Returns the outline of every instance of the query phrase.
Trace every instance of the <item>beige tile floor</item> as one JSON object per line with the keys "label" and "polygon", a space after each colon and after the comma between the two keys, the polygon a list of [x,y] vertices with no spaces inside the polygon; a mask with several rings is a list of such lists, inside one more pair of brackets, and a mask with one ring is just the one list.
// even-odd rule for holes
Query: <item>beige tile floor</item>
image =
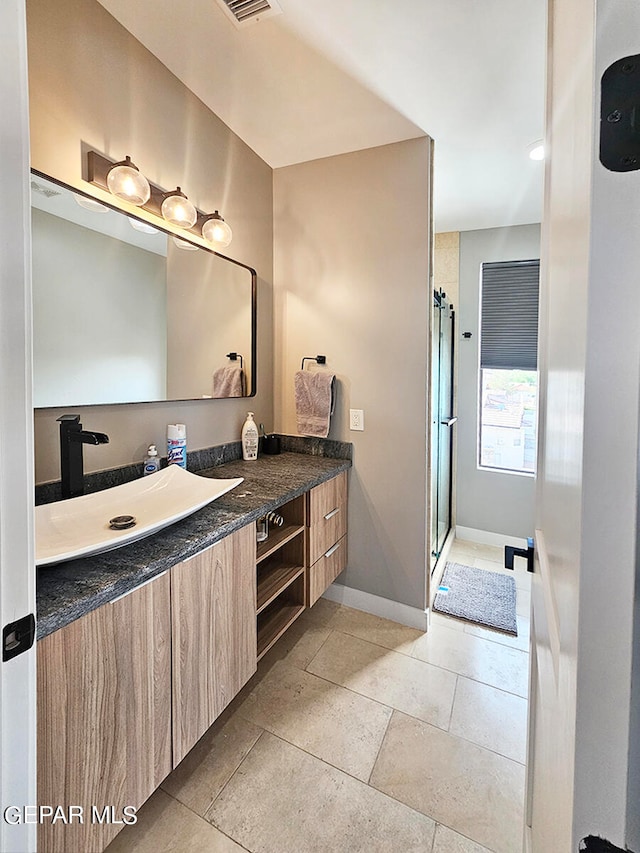
{"label": "beige tile floor", "polygon": [[[232,853],[442,853],[522,853],[527,699],[529,580],[523,561],[517,559],[518,633],[517,639],[435,613],[428,634],[324,600],[307,611],[261,662],[255,677],[140,811],[137,825],[125,828],[109,847],[107,853]],[[456,541],[448,559],[489,570],[502,571],[500,549]]]}

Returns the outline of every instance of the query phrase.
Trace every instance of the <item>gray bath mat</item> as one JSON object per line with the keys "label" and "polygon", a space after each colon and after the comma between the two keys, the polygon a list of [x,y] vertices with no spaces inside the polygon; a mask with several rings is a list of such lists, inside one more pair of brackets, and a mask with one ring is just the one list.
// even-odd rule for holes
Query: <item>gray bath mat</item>
{"label": "gray bath mat", "polygon": [[516,590],[514,578],[507,575],[454,563],[447,562],[439,589],[434,601],[434,610],[493,628],[517,636],[516,603]]}

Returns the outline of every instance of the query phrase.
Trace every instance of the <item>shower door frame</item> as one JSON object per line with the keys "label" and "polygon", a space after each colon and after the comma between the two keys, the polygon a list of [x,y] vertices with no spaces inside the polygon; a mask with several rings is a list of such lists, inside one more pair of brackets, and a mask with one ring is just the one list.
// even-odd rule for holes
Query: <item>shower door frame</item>
{"label": "shower door frame", "polygon": [[[445,291],[434,289],[432,309],[438,309],[438,324],[433,323],[432,330],[433,339],[438,341],[438,365],[436,405],[431,418],[432,441],[431,464],[431,524],[429,548],[432,561],[431,568],[432,575],[440,556],[443,552],[446,541],[453,527],[454,440],[453,427],[458,417],[454,415],[455,397],[455,344],[456,314],[452,303],[447,302]],[[442,350],[442,311],[450,311],[451,332],[450,349],[450,360],[448,382],[448,411],[443,420],[442,397],[442,373],[440,369]],[[441,448],[446,443],[441,441],[444,426],[448,431],[446,442],[449,460],[447,508],[447,530],[440,536],[440,472]],[[431,382],[437,381],[434,372],[435,365],[432,361]],[[434,406],[434,395],[432,390],[432,409]]]}

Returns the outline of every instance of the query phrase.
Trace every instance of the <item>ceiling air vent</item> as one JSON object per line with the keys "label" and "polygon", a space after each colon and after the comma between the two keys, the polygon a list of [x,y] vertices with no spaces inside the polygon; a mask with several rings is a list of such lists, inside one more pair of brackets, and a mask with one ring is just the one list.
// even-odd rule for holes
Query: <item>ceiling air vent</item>
{"label": "ceiling air vent", "polygon": [[228,17],[238,28],[253,24],[272,16],[282,13],[282,10],[275,0],[215,0]]}
{"label": "ceiling air vent", "polygon": [[49,187],[46,187],[41,184],[39,184],[36,180],[32,179],[30,185],[32,191],[37,193],[47,198],[51,198],[62,194],[62,192]]}

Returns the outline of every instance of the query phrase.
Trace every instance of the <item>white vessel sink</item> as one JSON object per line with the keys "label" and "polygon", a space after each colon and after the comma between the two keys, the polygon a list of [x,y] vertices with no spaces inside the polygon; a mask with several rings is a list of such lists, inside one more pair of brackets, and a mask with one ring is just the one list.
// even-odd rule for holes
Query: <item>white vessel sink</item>
{"label": "white vessel sink", "polygon": [[[163,470],[131,482],[95,493],[35,507],[36,549],[36,566],[45,566],[114,549],[147,536],[191,514],[240,484],[244,478],[224,479],[207,478],[190,473],[176,465],[171,465]],[[111,529],[110,520],[124,516],[134,516],[135,524],[125,529]]]}

